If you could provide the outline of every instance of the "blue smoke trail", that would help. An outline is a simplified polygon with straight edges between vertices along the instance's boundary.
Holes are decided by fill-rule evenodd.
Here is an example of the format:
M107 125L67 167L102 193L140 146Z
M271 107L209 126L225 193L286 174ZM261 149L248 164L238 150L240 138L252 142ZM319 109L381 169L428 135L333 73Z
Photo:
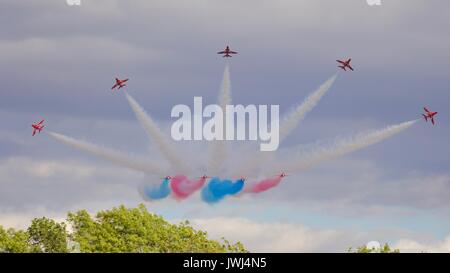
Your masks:
M143 195L149 199L154 200L162 199L167 197L170 193L171 191L169 185L169 183L170 179L164 179L160 185L159 186L151 185L152 186L147 185L143 187L142 191Z
M244 180L240 179L235 182L229 179L221 180L217 177L213 177L210 181L202 190L202 199L206 202L211 203L215 203L221 200L227 195L234 195L238 193L243 189L244 185Z

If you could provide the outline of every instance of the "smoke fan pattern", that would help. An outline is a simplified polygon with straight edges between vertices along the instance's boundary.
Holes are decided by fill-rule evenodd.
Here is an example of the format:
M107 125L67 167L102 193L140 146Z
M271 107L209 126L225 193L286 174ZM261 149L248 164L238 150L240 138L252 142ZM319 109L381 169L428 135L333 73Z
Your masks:
M167 177L163 179L154 179L152 183L143 185L138 189L145 200L158 200L171 197L181 201L199 191L203 201L211 204L219 202L229 196L239 197L243 194L257 194L265 192L280 185L284 177L272 173L284 171L293 174L304 171L322 162L351 153L389 138L409 128L417 122L416 120L401 123L367 133L360 134L336 141L332 145L324 146L318 145L306 153L297 146L298 152L294 157L283 157L277 158L275 152L262 154L258 152L250 153L246 161L239 164L238 175L242 175L244 169L253 171L254 169L264 167L264 173L254 173L252 177L265 176L265 178L253 180L246 182L244 178L234 179L220 178L218 174L233 176L230 170L225 170L226 163L230 160L239 162L241 159L236 151L230 153L229 148L224 141L212 141L210 148L210 153L206 162L200 162L200 168L206 168L206 173L216 176L211 178L204 176L191 180L186 176L199 170L190 168L187 160L182 159L190 158L169 143L170 139L160 128L157 124L129 94L125 92L126 97L138 120L169 165L165 167L164 162L153 162L136 158L120 152L82 141L58 133L48 132L49 136L60 142L123 167L142 172L148 175L161 175L176 174L172 177ZM291 132L295 130L308 113L313 109L330 89L337 78L337 74L329 79L284 117L280 127L280 141L286 138ZM225 68L222 85L219 94L219 105L223 107L231 102L231 97L229 71L228 63Z

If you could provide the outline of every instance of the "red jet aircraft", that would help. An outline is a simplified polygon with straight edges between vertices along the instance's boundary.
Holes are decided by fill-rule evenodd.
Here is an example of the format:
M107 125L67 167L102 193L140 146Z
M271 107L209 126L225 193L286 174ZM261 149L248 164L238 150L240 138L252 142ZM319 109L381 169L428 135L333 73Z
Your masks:
M339 67L345 71L347 71L346 68L348 68L353 71L354 69L351 67L350 63L352 59L351 58L346 61L338 60L336 61L342 65L338 66Z
M35 123L30 126L34 129L33 130L32 136L33 136L37 133L35 132L39 132L39 134L44 127L43 122L44 124L44 120L42 120L38 123Z
M434 126L435 125L434 116L439 112L433 112L429 111L425 106L424 108L425 114L422 114L425 120L428 121L429 118Z
M236 54L239 52L231 51L229 47L230 46L226 46L225 50L223 51L218 52L217 54L224 54L223 57L233 57L229 54Z
M283 172L282 173L278 175L282 178L283 178L289 175Z
M116 88L117 86L119 90L121 88L127 85L124 83L126 82L130 79L119 80L121 79L115 78L116 82L114 86L110 89L112 90Z

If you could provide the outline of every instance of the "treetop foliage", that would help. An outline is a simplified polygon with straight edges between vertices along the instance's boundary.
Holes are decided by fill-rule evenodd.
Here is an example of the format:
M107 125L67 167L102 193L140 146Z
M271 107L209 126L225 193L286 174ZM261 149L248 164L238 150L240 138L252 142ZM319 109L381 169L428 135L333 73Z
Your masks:
M169 223L160 216L150 213L142 203L136 208L128 208L122 206L98 212L95 216L91 216L85 209L75 212L69 212L65 223L60 223L44 217L34 219L26 231L11 229L5 229L0 225L0 252L42 252L46 253L59 252L84 252L88 253L103 252L185 252L189 253L226 252L248 252L240 242L232 244L224 238L220 241L208 239L207 232L196 230L190 226L188 221L177 224Z

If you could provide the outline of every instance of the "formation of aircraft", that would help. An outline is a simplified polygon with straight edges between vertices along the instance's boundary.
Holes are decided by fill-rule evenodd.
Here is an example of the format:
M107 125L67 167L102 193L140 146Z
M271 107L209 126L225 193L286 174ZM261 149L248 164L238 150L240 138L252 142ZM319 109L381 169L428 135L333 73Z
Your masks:
M39 134L44 127L44 120L41 120L41 121L37 123L33 123L31 126L33 129L32 135L33 137L36 133L37 131Z
M115 78L116 84L115 82L114 86L110 89L113 90L116 88L119 90L120 89L125 86L126 86L125 82L126 82L130 79L119 80L121 79Z
M424 117L424 118L427 123L428 121L429 118L434 126L435 125L434 116L439 113L437 112L433 112L427 109L427 107L424 107L424 109L425 113L421 115Z
M232 54L238 54L238 52L232 51L229 46L225 46L227 47L222 51L221 51L216 54L224 54L223 57L232 57L231 53Z
M350 63L352 59L350 57L349 59L345 61L346 60L335 60L341 65L337 66L345 71L348 71L346 70L347 68L350 69L351 71L355 71L354 70L350 64Z
M434 126L435 124L434 117L439 113L430 111L427 107L424 107L425 114L424 112L422 115L427 123L429 119ZM349 70L354 71L354 70L351 64L352 59L350 58L347 60L335 60L340 64L338 67L345 71ZM115 78L115 83L111 90L118 89L118 90L126 86L126 82L130 79L129 78L122 80L118 78ZM36 133L40 133L44 126L44 120L39 121L41 122L35 123L31 125L33 129L32 136L35 136ZM233 54L238 54L238 52L231 50L229 46L225 46L227 47L222 51L216 53L221 54L225 57L232 57ZM282 178L283 178L289 175L281 171L281 173L277 175ZM167 176L160 179L170 180L174 177L171 176ZM210 178L209 176L205 175L197 178L206 179ZM246 177L242 177L238 179L244 182L246 181Z

